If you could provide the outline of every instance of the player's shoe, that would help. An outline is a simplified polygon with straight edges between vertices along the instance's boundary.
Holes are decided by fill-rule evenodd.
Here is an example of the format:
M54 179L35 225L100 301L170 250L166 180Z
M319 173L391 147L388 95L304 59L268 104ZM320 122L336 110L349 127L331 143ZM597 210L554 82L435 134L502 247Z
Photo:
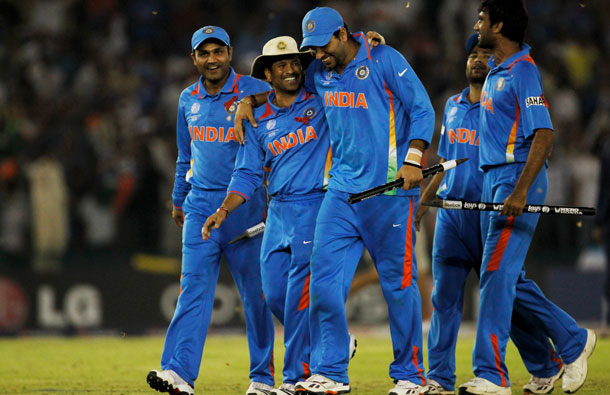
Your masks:
M505 387L499 386L483 378L475 377L468 382L459 386L459 395L512 395L511 387Z
M194 395L194 388L172 370L161 370L163 371L151 370L147 376L147 382L151 388L159 392L166 392L175 395Z
M246 392L246 395L270 395L274 389L273 387L267 384L258 382L251 382L250 386L249 387Z
M565 393L573 393L579 390L583 385L586 379L588 370L588 359L593 352L596 345L596 335L593 330L587 329L587 338L585 346L578 358L573 362L569 364L565 364L565 372L562 381L562 388Z
M523 394L549 394L553 391L555 382L561 378L564 373L565 368L566 367L562 366L558 373L552 377L544 378L536 377L531 375L529 382L523 386Z
M425 394L430 395L454 395L455 391L444 388L442 385L433 379L427 379L427 385L426 389Z
M397 380L395 387L389 390L388 395L424 395L426 390L426 386L421 386L410 381L406 380Z
M357 347L357 338L351 333L349 333L349 341L350 339L349 346L349 356L350 360L355 356Z
M295 385L293 384L287 383L283 383L280 387L271 391L270 394L275 395L295 395Z
M337 382L322 375L314 374L307 379L307 380L296 383L295 388L295 394L312 394L316 395L329 394L344 394L352 392L349 383L345 383Z

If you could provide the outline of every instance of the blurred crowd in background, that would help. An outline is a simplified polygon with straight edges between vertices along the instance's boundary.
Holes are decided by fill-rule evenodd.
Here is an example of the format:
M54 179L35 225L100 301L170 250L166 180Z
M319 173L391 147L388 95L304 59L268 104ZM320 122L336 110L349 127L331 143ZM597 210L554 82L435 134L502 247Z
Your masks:
M223 26L230 34L234 50L233 65L237 72L249 74L251 62L268 39L280 35L291 35L301 42L301 19L314 6L330 6L339 10L352 31L375 30L406 57L429 92L440 124L446 98L466 87L464 42L477 18L478 0L351 0L339 1L281 0L236 1L192 0L177 1L161 0L0 0L0 266L28 264L41 271L53 270L76 260L81 264L110 256L138 252L180 256L180 233L171 219L171 195L176 159L175 126L179 92L198 78L190 57L190 38L195 29L208 24ZM550 166L548 203L596 207L598 181L610 171L601 172L598 155L608 155L610 134L610 7L602 0L592 1L584 8L575 0L527 0L530 19L526 41L533 46L532 55L542 72L545 92L557 134ZM569 257L564 264L572 264L573 252L598 243L593 221L555 217L541 221L532 250ZM427 156L428 164L436 161L437 126L436 139ZM429 221L428 236L433 230Z

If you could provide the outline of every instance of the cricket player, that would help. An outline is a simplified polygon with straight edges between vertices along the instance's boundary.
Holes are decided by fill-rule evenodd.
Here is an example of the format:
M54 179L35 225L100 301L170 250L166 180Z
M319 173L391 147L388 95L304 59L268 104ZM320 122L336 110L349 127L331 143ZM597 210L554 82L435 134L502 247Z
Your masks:
M252 191L248 203L237 209L234 216L228 219L221 230L214 233L207 242L202 239L201 230L206 218L216 211L224 199L240 144L236 141L232 119L237 101L246 95L268 90L268 84L253 78L236 74L230 65L233 51L228 34L218 26L204 26L192 35L192 60L202 77L181 93L178 106L177 127L178 156L173 196L173 218L182 229L183 252L182 263L181 290L174 315L167 332L161 363L162 371L152 370L147 377L149 385L158 391L176 394L193 394L214 302L214 293L219 274L221 254L225 255L243 303L249 348L251 385L245 394L252 395L268 394L274 383L272 372L273 319L263 297L259 262L261 235L230 246L228 242L248 228L262 221L266 208L266 192L263 187Z
M250 199L263 182L267 171L271 198L261 250L261 265L263 288L266 301L273 313L284 326L284 342L285 346L283 384L270 393L281 395L293 395L296 383L309 377L309 358L310 352L309 329L309 265L312 251L316 216L323 199L330 163L330 148L328 126L321 101L318 96L307 92L303 89L304 70L313 59L310 52L300 52L295 40L287 35L268 40L263 49L263 54L254 59L251 76L269 81L273 89L266 102L255 113L259 128L247 127L245 144L239 150L234 172L225 199L217 212L208 218L202 230L204 239L209 240L212 230L220 228L235 209Z
M446 395L454 393L455 379L455 347L462 314L465 282L471 269L479 276L483 249L480 228L480 213L476 211L462 211L439 209L437 213L433 249L433 267L434 285L432 301L434 307L428 338L428 353L429 367L427 378L429 395L441 394ZM440 199L475 201L481 200L483 174L479 169L479 139L480 97L485 78L490 69L488 65L492 50L478 47L478 33L470 36L466 42L466 76L470 85L460 93L449 98L445 107L438 151L441 160L466 157L470 160L450 172L437 174L422 193L421 202L428 202L438 195ZM563 372L563 366L552 345L540 328L531 327L521 318L519 309L514 309L510 335L517 346L528 371L533 375L523 389L523 393L546 394L553 390L553 385ZM421 219L428 209L427 205L420 205L416 214L416 226L418 230Z
M316 223L310 285L311 369L312 377L296 384L296 393L325 394L345 394L351 391L347 370L349 358L347 324L345 314L345 286L350 284L364 247L368 249L375 263L388 307L394 359L390 366L390 374L396 385L388 394L400 395L423 392L425 384L422 355L421 299L417 285L417 267L413 248L415 241L414 219L417 208L420 183L422 179L421 156L431 139L434 125L434 112L427 93L411 67L401 54L384 44L371 49L363 32L351 35L337 10L320 6L308 12L302 21L303 39L300 49L309 48L315 52L316 59L307 69L306 90L318 93L322 100L329 125L333 158L328 189L321 206ZM401 177L405 179L403 189L369 199L356 205L347 204L347 196Z
M479 35L479 47L492 49L491 70L483 86L481 98L479 164L484 173L482 200L505 204L502 212L486 212L481 215L481 228L484 248L480 275L480 298L477 334L473 355L474 378L459 387L459 394L511 394L507 368L504 361L513 311L519 311L521 318L533 328L541 327L554 344L565 366L562 382L563 392L574 393L584 384L587 373L587 360L595 348L596 336L593 331L582 328L567 314L547 299L533 281L525 279L524 260L538 220L539 214L521 215L525 204L544 204L547 188L546 161L550 153L554 136L547 103L543 93L539 71L529 53L531 49L523 40L528 18L523 0L484 0L480 8L479 18L474 28Z

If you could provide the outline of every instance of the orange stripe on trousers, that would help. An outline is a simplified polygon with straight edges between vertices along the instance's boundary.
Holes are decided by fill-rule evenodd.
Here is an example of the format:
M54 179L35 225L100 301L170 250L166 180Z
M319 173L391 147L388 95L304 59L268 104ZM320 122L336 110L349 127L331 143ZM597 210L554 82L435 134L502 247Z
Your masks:
M500 235L499 239L489 261L486 271L494 271L498 269L505 250L507 246L514 224L515 220L515 216L509 216Z
M412 361L417 370L418 373L421 379L421 384L422 386L426 385L425 379L422 373L423 373L423 369L420 368L418 364L418 357L417 359L419 349L417 346L413 346L413 359Z
M405 248L405 252L403 264L403 274L401 290L411 285L412 279L412 267L413 263L412 254L412 223L413 205L413 201L411 197L410 199L409 210L406 233Z
M310 300L309 296L310 280L310 274L308 274L305 280L305 282L302 291L301 297L299 301L298 311L300 311L309 307Z
M503 387L507 387L507 383L506 378L504 372L501 367L502 365L502 361L499 350L498 344L498 340L496 335L492 333L491 336L491 341L494 352L495 358L496 367L498 372L501 377L501 386Z

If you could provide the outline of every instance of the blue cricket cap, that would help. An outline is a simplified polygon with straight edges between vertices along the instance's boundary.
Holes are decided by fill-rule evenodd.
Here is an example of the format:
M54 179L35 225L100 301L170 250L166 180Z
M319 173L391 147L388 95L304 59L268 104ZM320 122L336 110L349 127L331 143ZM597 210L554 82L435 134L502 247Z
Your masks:
M475 46L478 45L479 37L478 33L472 33L466 41L465 46L466 54L469 55L472 51Z
M192 50L195 51L195 49L205 41L209 39L216 39L222 42L226 45L230 47L230 39L228 34L223 28L215 26L205 26L194 32L192 39Z
M310 46L318 47L325 46L331 40L333 33L340 29L344 24L342 17L336 10L326 7L317 7L306 14L302 22L302 28L303 40L300 47L301 50Z

